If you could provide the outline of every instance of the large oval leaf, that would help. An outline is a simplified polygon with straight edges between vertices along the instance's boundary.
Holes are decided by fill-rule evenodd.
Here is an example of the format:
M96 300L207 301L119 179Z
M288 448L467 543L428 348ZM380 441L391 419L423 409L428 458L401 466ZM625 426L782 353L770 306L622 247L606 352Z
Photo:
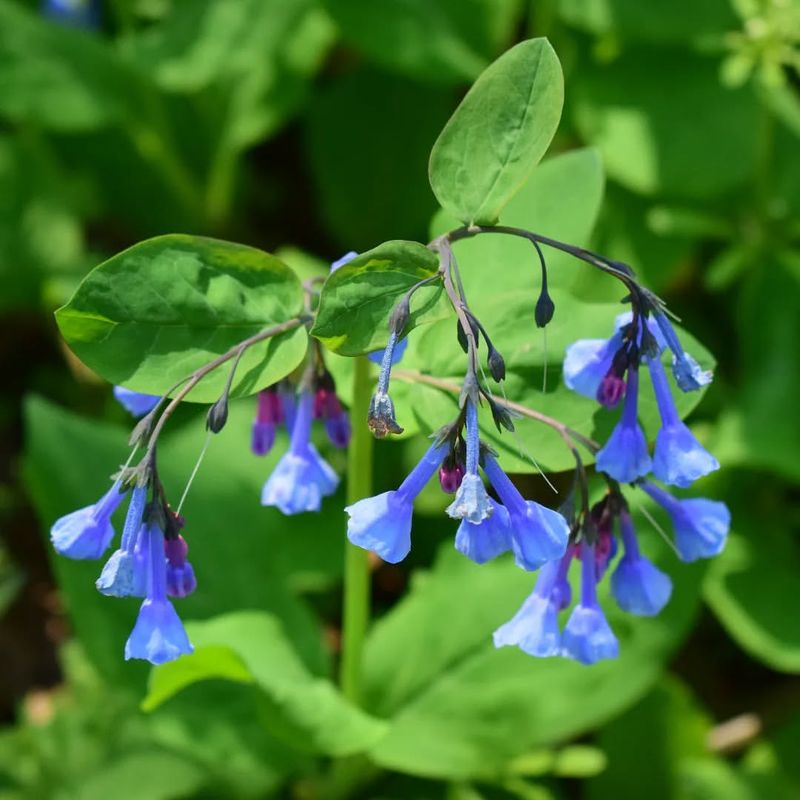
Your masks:
M274 256L247 246L202 237L167 235L144 241L101 264L86 277L69 302L55 313L59 328L70 347L85 364L109 381L144 393L163 394L180 379L247 338L271 326L290 320L302 313L303 299L301 285L291 269ZM282 378L298 366L305 353L308 335L302 326L250 347L241 359L233 386L233 396L251 393ZM224 366L211 374L188 396L190 401L213 402L223 388L229 370Z
M558 58L547 40L540 38L524 41L508 51L484 71L467 94L443 130L433 147L429 167L430 182L435 195L444 208L464 223L491 224L496 222L502 209L521 186L546 151L558 126L563 104L563 76Z

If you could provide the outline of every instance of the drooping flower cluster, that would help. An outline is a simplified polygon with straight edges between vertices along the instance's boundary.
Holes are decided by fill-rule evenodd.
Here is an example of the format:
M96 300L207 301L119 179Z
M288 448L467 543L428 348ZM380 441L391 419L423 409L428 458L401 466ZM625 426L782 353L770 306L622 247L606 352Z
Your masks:
M109 491L95 504L60 518L52 526L51 537L54 547L61 555L77 559L100 559L108 549L115 534L111 518L128 495L130 499L119 548L107 560L96 583L98 590L104 595L121 598L134 597L143 599L137 620L125 647L125 659L143 659L155 664L165 663L193 650L185 630L169 598L187 596L197 587L194 571L187 558L188 546L179 531L184 523L164 503L157 491L149 502L148 496L153 488L153 480L139 485L132 476L133 488L121 479L116 480Z
M711 373L702 370L694 359L684 352L668 319L658 310L646 321L641 315L623 314L617 319L616 330L608 340L580 340L568 347L564 364L564 380L568 387L611 408L623 400L622 416L605 445L597 454L597 468L619 482L632 483L652 472L661 481L684 489L719 467L717 460L704 449L681 419L676 408L661 359L661 353L667 347L673 351L673 372L680 390L687 391L698 389L710 383ZM640 366L643 362L648 368L662 422L651 460L646 439L637 417Z

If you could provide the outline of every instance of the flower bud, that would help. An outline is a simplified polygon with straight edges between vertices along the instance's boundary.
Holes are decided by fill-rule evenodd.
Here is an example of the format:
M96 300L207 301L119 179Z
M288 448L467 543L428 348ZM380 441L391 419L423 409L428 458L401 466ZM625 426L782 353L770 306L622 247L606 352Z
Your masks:
M219 433L224 427L227 421L228 415L228 398L226 392L210 407L207 415L206 426L212 433Z
M460 486L464 475L464 466L455 460L447 459L440 468L439 473L439 478L441 487L444 492L450 494L454 494Z
M613 365L603 378L597 392L597 400L605 407L612 408L618 404L625 394L626 385L624 379L616 374Z
M494 380L498 382L504 380L506 375L506 369L504 360L501 354L492 346L489 353L487 361L489 370Z
M555 307L554 303L549 294L546 288L543 287L536 304L534 317L537 327L544 328L552 319L554 315Z

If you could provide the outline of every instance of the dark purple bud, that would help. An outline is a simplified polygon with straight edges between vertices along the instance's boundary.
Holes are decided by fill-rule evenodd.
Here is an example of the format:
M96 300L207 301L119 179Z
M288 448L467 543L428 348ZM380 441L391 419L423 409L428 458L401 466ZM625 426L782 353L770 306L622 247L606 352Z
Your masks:
M176 537L165 540L165 554L170 565L175 566L181 566L185 563L188 552L188 545L181 534Z
M164 544L167 561L166 574L167 594L171 597L181 598L190 594L195 590L197 583L192 565L187 560L188 546L182 535L166 539Z
M489 370L494 380L498 382L505 379L506 369L504 360L501 354L493 347L491 347L487 361Z
M535 307L535 320L537 327L544 328L553 318L555 309L555 305L546 288L543 288L540 294Z
M226 392L210 407L207 415L206 426L212 433L219 433L224 427L227 421L228 415L228 398Z
M395 306L391 314L389 322L389 329L390 333L395 333L398 337L401 336L408 322L410 315L410 296L406 295Z
M440 468L439 473L439 478L441 487L444 492L450 494L454 494L460 486L465 473L462 463L447 459Z
M626 384L624 379L615 373L613 365L603 378L597 392L597 401L607 408L612 408L618 404L623 397L625 393Z
M274 386L272 386L259 392L256 421L262 423L268 423L274 425L281 424L284 420L283 399Z

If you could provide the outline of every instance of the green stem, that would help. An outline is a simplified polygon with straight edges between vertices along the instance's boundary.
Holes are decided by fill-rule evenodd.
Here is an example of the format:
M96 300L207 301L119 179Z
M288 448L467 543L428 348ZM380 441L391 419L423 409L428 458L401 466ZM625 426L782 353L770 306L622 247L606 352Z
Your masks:
M346 542L345 549L343 619L340 681L343 694L356 705L360 700L360 683L363 646L370 614L370 580L369 559L367 551ZM372 461L373 439L366 423L372 389L369 361L364 357L358 357L355 361L351 410L353 429L348 455L347 501L351 504L372 494Z

